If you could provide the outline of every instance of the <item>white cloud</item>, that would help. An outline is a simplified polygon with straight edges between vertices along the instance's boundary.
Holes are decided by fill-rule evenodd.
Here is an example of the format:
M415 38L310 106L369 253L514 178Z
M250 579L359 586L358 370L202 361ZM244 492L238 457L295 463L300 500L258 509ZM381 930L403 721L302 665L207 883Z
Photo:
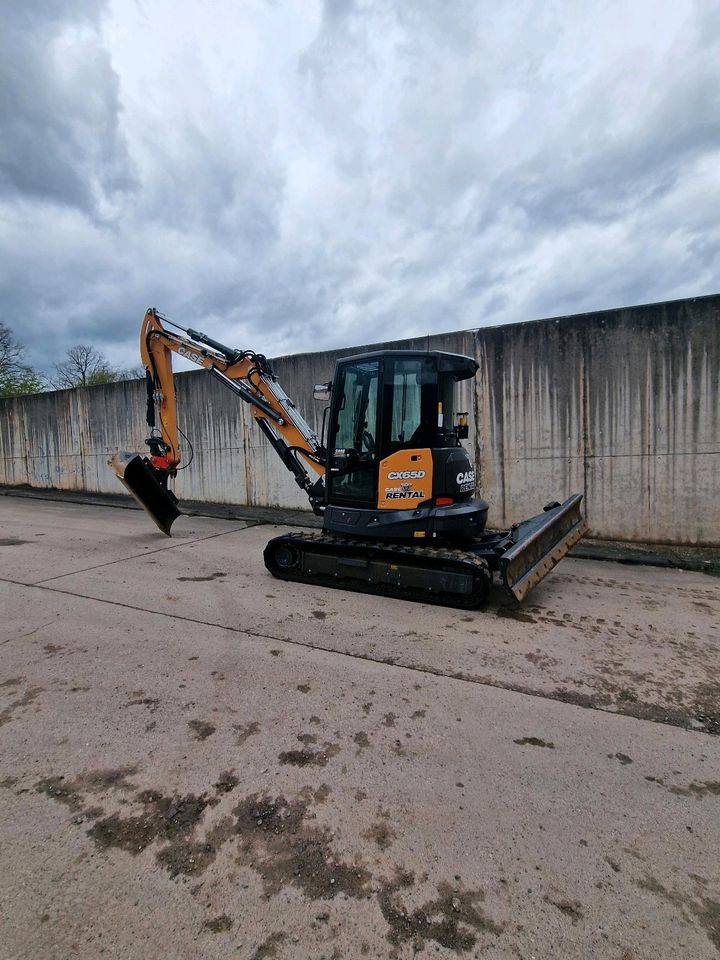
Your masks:
M275 354L718 291L720 240L716 218L720 140L720 21L699 3L641 0L556 4L369 0L283 3L218 1L201 9L189 0L80 0L74 5L46 1L35 20L18 8L8 16L15 55L1 75L5 153L0 155L0 294L3 316L45 367L75 341L90 340L125 366L136 362L136 332L147 304L235 344ZM16 66L19 50L34 84L31 97Z

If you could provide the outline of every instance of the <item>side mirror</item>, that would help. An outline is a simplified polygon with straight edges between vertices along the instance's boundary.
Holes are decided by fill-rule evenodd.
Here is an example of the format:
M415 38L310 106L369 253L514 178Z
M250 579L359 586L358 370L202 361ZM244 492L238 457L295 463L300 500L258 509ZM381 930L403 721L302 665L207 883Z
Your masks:
M327 382L314 385L313 396L315 400L326 402L330 400L332 387L332 381Z

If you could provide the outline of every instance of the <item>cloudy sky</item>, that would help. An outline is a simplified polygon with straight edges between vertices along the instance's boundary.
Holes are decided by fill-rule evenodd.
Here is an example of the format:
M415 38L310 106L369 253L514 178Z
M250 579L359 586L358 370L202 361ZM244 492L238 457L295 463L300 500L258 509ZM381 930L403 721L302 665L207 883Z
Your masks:
M74 342L93 342L117 364L136 364L138 324L147 305L229 342L273 355L720 291L720 6L712 0L333 0L0 0L0 317L28 347L29 359L46 369Z

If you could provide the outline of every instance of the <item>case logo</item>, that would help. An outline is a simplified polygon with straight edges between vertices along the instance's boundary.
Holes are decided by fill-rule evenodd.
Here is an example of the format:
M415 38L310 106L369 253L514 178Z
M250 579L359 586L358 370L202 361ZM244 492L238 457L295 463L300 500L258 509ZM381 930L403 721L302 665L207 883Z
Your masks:
M182 345L177 348L178 354L191 361L199 365L203 365L203 359L183 346Z
M474 470L470 470L468 471L462 471L457 474L456 481L459 487L459 493L465 493L472 492L475 485L475 477Z

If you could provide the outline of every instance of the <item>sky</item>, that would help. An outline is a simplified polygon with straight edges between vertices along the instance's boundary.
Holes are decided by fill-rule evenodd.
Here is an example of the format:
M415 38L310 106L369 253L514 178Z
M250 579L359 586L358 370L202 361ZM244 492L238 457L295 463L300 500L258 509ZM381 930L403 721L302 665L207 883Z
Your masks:
M147 305L225 342L272 356L720 292L720 6L713 0L410 0L211 0L0 0L0 317L26 346L30 362L47 371L75 343L92 343L118 366L136 366L138 328Z

